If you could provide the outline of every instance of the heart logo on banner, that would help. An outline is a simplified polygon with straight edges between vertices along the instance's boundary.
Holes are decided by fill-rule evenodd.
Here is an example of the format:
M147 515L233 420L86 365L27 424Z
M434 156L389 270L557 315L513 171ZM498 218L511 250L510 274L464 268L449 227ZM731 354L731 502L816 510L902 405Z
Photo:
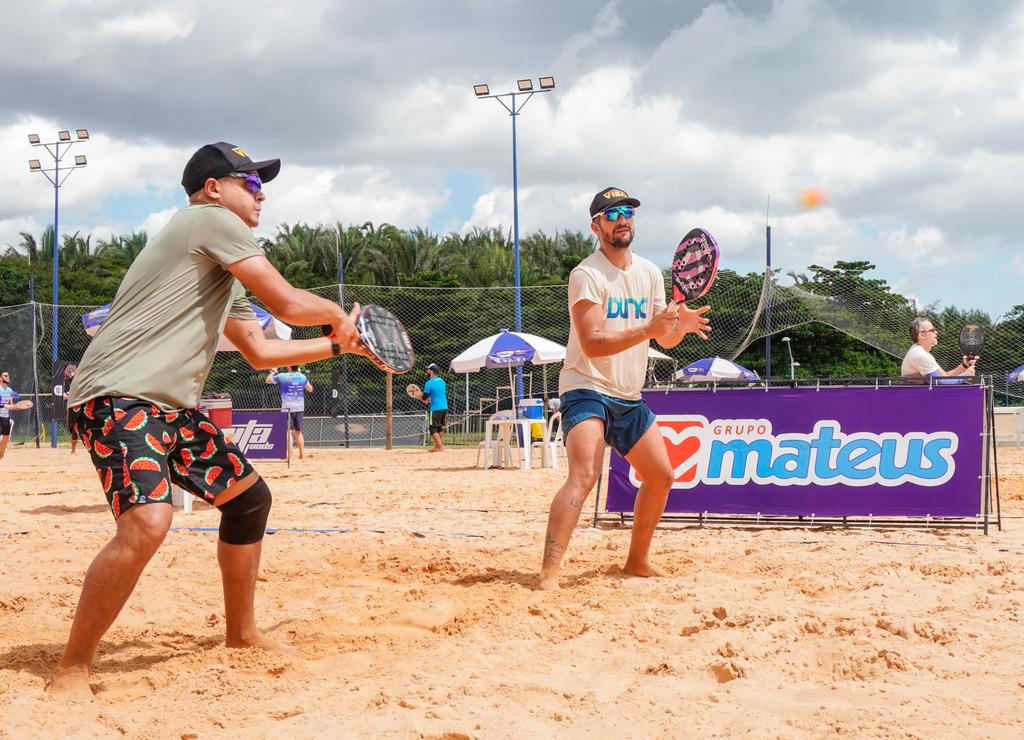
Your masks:
M665 417L659 416L657 422L663 438L673 472L673 488L691 488L697 481L700 463L700 453L704 440L704 434L708 424L704 417ZM642 482L642 477L631 467L630 478L637 486Z

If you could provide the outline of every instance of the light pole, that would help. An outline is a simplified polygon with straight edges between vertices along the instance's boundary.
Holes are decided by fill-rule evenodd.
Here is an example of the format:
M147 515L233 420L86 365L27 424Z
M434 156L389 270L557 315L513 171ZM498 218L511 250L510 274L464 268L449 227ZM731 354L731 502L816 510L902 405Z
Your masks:
M45 148L53 160L53 168L44 168L38 159L29 159L29 168L31 172L39 172L46 176L54 190L54 204L52 301L52 370L55 371L58 359L59 255L59 190L72 171L87 166L86 155L75 155L73 165L61 168L61 161L73 144L90 139L88 129L76 129L76 141L72 141L70 130L58 130L56 142L42 142L38 134L28 134L28 140L32 146ZM55 418L51 420L51 448L57 448L57 422Z
M341 400L343 415L343 447L350 447L350 425L349 414L347 353L342 355L341 366ZM343 257L341 252L338 231L340 227L340 222L335 229L336 256L338 275L338 284L339 304L344 310L344 285L345 281Z
M533 79L523 79L517 80L515 91L502 94L491 94L487 84L474 84L474 94L479 98L491 98L497 100L508 112L512 120L513 205L515 321L515 331L522 332L521 282L520 267L520 247L519 242L517 152L516 118L535 93L545 93L555 89L555 80L552 76L538 77L538 89L534 89ZM517 367L517 379L515 393L516 403L522 396L522 366ZM517 96L523 99L517 103ZM505 97L511 102L506 103Z
M787 335L781 338L782 343L786 344L789 353L790 365L790 380L795 380L795 367L800 366L800 363L794 361L791 346L791 340Z

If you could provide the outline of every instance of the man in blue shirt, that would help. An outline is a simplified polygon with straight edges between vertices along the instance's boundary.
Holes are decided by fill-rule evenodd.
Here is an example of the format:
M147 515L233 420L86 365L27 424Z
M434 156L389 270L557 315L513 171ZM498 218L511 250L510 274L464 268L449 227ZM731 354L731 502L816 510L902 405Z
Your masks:
M434 446L431 452L443 452L443 436L445 428L446 418L448 408L446 386L444 379L439 376L440 369L436 364L432 363L427 366L428 379L422 388L422 399L424 403L429 403L430 415L430 431Z
M288 414L290 427L301 460L304 456L304 441L302 426L304 411L304 397L306 392L312 392L313 388L306 375L301 372L299 366L289 366L289 372L278 373L274 367L266 378L266 384L277 384L281 396L282 410Z
M0 373L0 460L4 457L8 444L12 427L9 415L9 409L7 407L20 399L19 394L9 387L10 381L10 374L6 370Z

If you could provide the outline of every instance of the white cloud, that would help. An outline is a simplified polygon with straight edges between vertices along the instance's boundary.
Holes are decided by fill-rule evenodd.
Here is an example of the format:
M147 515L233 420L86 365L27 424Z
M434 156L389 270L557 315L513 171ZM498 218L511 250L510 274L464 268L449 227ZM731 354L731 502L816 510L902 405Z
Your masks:
M136 43L163 43L174 40L186 38L194 31L196 24L195 18L187 17L179 10L156 9L148 12L128 15L122 15L100 21L95 29L98 35Z
M180 208L172 207L149 214L134 230L137 232L144 231L151 237L161 230L167 224L170 219Z

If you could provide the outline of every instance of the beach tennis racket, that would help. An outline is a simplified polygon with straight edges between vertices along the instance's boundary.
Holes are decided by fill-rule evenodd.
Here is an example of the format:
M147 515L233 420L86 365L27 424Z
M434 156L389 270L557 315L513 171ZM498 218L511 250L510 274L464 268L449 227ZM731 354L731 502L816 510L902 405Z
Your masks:
M414 366L415 356L411 341L401 321L391 312L377 305L367 305L362 308L355 322L360 344L367 352L368 358L382 370L397 374L409 372ZM331 325L321 325L323 335L328 336L333 332Z
M974 324L968 324L963 326L959 333L958 341L960 352L970 360L979 356L983 347L985 339L985 334L983 329L980 325Z
M711 234L700 228L695 228L685 235L676 250L672 264L672 301L677 304L693 301L705 295L711 288L717 275L720 255L717 243Z
M411 383L407 385L406 390L408 396L416 400L423 400L423 394L421 388L417 384Z
M6 408L13 410L27 410L33 408L33 401L27 399L23 399L9 404L6 404Z

